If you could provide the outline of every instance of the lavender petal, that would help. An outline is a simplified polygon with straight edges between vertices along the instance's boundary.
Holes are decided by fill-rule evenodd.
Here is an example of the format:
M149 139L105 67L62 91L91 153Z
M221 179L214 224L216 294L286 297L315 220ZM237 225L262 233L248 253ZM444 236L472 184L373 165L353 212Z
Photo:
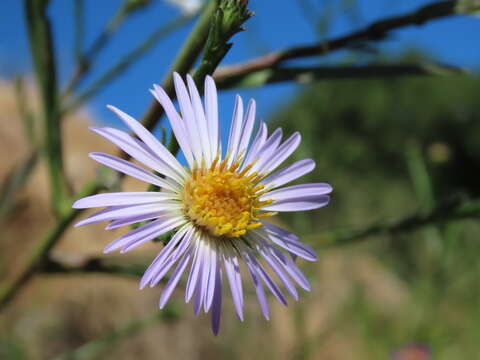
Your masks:
M191 256L191 252L187 252L177 266L165 287L160 298L159 305L160 310L165 306L179 281L189 261Z
M85 197L76 201L71 207L78 209L100 207L126 205L134 205L165 201L166 200L172 200L178 197L174 194L157 192L121 192L97 194L95 195Z
M265 185L265 187L277 188L278 187L288 183L312 171L315 167L315 162L311 159L305 159L296 162L289 166L279 171L274 173L263 179L260 183Z
M151 132L150 132L137 121L133 118L124 112L113 106L109 105L107 107L115 113L152 151L154 153L160 158L162 162L181 177L186 177L187 175L184 169L180 164L176 158L169 152L167 148L156 139Z
M217 92L214 80L211 76L206 76L205 81L205 108L206 118L209 130L211 150L212 156L218 153L219 134L218 119L218 107Z
M221 312L222 298L222 275L220 265L216 265L218 266L216 273L215 284L212 307L212 330L214 335L218 335L220 327Z
M88 154L90 157L99 163L109 167L115 170L137 179L169 190L173 192L178 192L180 188L179 188L177 184L171 184L163 179L153 174L139 166L125 160L109 154L103 153L95 153L97 152Z

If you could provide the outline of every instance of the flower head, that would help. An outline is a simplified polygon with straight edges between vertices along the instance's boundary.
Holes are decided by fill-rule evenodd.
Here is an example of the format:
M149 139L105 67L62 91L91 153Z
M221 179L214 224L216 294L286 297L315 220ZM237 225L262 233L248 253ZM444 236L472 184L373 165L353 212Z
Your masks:
M204 105L192 78L187 75L187 85L176 72L174 80L181 116L161 86L155 86L151 92L164 108L188 166L184 167L157 139L138 122L117 108L109 106L136 135L138 139L112 127L91 129L116 145L135 159L161 176L123 159L104 153L90 153L91 157L98 162L125 174L160 187L162 191L106 193L91 196L75 201L74 208L107 207L80 222L76 226L109 220L106 230L141 222L146 223L115 240L105 248L105 253L119 249L123 253L172 230L174 234L146 271L141 280L140 287L155 286L174 268L160 298L160 309L165 305L183 274L188 272L185 296L187 302L194 298L194 312L212 310L212 328L216 335L219 329L223 282L228 283L238 317L243 321L243 285L240 268L243 263L253 283L264 318L270 318L264 286L283 304L287 305L286 297L269 273L274 274L294 299L298 299L296 285L309 291L309 282L294 263L296 256L312 261L316 261L316 253L309 247L301 243L298 237L268 222L267 219L279 212L310 210L324 206L329 202L330 185L322 183L282 186L313 170L316 164L310 159L300 160L278 171L275 170L293 153L300 143L300 135L295 133L282 143L282 131L280 127L268 136L266 123L261 123L253 139L256 106L254 100L249 101L245 114L242 99L237 95L227 147L223 157L218 118L217 93L212 77L205 78L205 98Z

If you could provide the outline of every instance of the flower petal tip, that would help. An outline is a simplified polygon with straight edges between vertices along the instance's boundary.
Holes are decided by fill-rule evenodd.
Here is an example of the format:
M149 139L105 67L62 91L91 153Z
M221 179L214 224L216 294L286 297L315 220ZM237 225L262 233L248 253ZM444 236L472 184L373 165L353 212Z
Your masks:
M100 131L101 133L101 128L99 127L94 126L90 126L88 129L91 131L92 131L98 134Z
M114 248L113 250L109 244L108 246L104 248L103 253L104 254L108 254L114 250Z
M80 203L81 205L80 200L78 200L74 202L71 207L74 209L80 209L82 208L80 204L79 206Z

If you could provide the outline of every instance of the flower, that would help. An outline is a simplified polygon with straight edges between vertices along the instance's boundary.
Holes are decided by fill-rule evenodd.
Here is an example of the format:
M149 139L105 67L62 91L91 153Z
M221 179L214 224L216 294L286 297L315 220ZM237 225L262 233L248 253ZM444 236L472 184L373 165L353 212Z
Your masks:
M215 335L219 332L222 296L222 285L226 276L237 315L243 321L243 287L240 267L243 262L252 280L263 315L269 320L269 311L264 286L283 304L287 306L287 300L279 286L274 282L269 272L273 272L289 294L297 301L298 295L295 284L308 291L310 287L308 281L294 262L297 256L310 261L316 261L316 253L309 247L301 243L298 237L270 223L266 219L280 212L298 211L314 209L327 205L332 187L324 182L281 187L315 169L315 162L310 159L300 160L280 170L275 171L297 148L301 140L299 133L295 133L281 144L282 131L279 127L269 137L266 124L261 123L255 137L251 140L255 120L256 102L250 99L245 115L242 99L237 95L226 153L223 158L220 136L216 87L212 77L205 78L205 102L204 107L192 77L187 75L187 86L178 74L174 72L174 82L181 113L180 117L165 91L156 84L151 92L164 108L175 136L188 164L187 169L146 129L137 121L117 108L108 105L139 138L133 137L122 131L108 127L91 129L116 145L132 157L161 176L123 159L104 153L91 153L90 157L100 163L125 174L160 187L162 191L105 193L86 197L75 202L73 208L107 207L80 222L76 226L110 220L106 230L141 222L149 221L115 240L105 248L105 253L120 249L123 253L170 231L176 232L148 268L141 279L140 288L156 286L172 268L176 265L160 297L160 308L164 307L182 276L189 266L185 297L186 303L193 299L195 313L212 310L212 328ZM289 256L279 249L286 250Z
M392 360L427 360L431 359L432 354L431 350L428 346L422 345L409 345L397 350L393 353Z

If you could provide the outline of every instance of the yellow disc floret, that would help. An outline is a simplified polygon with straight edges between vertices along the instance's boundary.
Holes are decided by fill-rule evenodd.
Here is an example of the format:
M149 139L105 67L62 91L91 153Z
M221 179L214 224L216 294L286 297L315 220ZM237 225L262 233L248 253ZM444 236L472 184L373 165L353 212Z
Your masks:
M237 171L240 164L240 159L227 167L228 157L219 163L217 158L209 168L193 169L191 178L186 182L183 195L184 211L185 215L198 227L214 236L234 238L244 235L248 229L253 229L262 226L258 219L273 215L273 213L259 213L260 207L271 203L272 200L260 201L259 197L266 192L263 185L256 185L262 176L255 173L246 175L252 166L248 166L241 171Z

